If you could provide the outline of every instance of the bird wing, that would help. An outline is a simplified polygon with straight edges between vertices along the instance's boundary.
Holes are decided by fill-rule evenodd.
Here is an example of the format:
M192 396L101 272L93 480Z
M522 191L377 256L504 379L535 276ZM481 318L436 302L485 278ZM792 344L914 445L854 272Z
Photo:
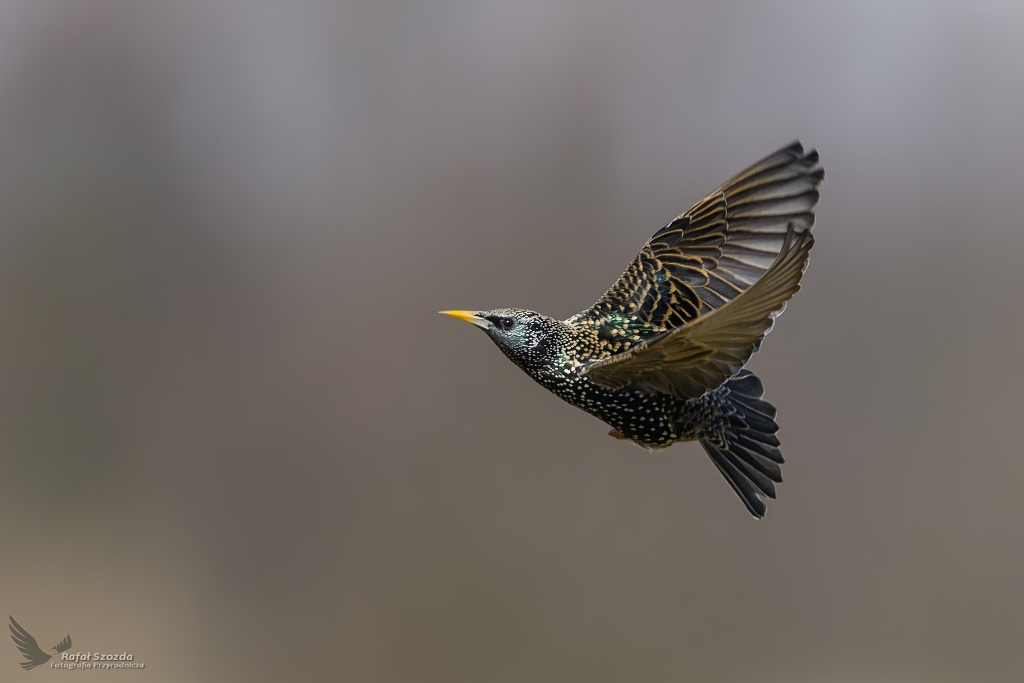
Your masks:
M17 648L24 656L29 661L20 663L23 668L28 670L49 660L51 656L41 650L34 638L10 616L10 628L12 636Z
M719 386L739 371L758 348L786 303L798 290L814 239L809 229L800 231L790 222L777 258L762 277L727 304L683 326L663 333L614 356L592 363L581 372L593 382L615 391L628 387L645 391L660 392L687 399L696 398Z
M724 306L753 285L770 267L783 246L788 224L793 224L797 232L808 231L814 222L813 209L819 198L817 187L824 176L816 150L806 152L797 141L748 167L653 235L616 283L590 308L570 318L569 322L586 322L601 331L602 326L641 329L654 334L678 327Z
M72 641L70 635L66 635L64 639L57 644L53 649L58 653L64 652L69 649L72 645Z

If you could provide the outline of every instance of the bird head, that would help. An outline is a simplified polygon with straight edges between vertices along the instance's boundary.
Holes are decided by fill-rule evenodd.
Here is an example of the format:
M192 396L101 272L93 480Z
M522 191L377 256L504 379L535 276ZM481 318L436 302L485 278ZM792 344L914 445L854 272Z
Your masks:
M529 310L513 308L501 308L483 311L449 310L441 313L474 325L484 330L491 339L511 360L524 369L530 369L543 367L555 359L558 354L559 329L565 325L554 319Z

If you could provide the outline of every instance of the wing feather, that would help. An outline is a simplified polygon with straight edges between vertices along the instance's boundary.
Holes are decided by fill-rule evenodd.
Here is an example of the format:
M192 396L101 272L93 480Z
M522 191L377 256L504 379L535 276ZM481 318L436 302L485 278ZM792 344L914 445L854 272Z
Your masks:
M726 305L757 282L772 265L783 246L788 224L792 224L797 233L810 229L814 222L813 210L819 198L817 188L824 176L816 150L805 153L800 142L794 142L745 169L654 234L616 283L590 308L569 319L569 323L584 323L596 328L599 335L626 326L647 338L681 326Z
M786 303L798 290L814 239L809 230L797 231L796 226L790 223L778 257L762 277L723 306L682 327L665 332L622 353L594 362L581 372L594 383L615 390L630 388L665 393L688 399L696 398L719 386L742 369L774 324L775 317L784 310Z

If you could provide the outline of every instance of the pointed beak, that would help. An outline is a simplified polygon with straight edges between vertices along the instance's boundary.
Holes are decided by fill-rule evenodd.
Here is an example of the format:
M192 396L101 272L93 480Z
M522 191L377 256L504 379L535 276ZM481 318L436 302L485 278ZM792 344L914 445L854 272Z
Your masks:
M478 312L462 310L446 310L438 313L449 316L485 329L490 328L491 322L477 315Z

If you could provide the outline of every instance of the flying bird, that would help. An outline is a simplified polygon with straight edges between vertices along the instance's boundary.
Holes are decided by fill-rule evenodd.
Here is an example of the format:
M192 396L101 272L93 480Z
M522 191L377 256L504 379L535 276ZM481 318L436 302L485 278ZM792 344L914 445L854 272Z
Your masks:
M9 615L10 621L9 627L14 641L18 650L22 653L27 661L19 663L24 669L29 670L50 660L52 655L46 653L39 647L35 638L16 622L13 617ZM73 645L70 635L68 635L50 650L56 655L67 650Z
M814 239L811 230L823 172L817 152L794 142L748 167L654 234L609 290L592 307L562 321L528 310L507 307L483 311L450 310L440 312L480 327L509 359L545 388L610 425L609 435L656 451L677 442L698 440L750 512L759 519L766 515L766 497L775 499L784 460L777 435L776 408L765 399L761 380L744 367L800 285Z

